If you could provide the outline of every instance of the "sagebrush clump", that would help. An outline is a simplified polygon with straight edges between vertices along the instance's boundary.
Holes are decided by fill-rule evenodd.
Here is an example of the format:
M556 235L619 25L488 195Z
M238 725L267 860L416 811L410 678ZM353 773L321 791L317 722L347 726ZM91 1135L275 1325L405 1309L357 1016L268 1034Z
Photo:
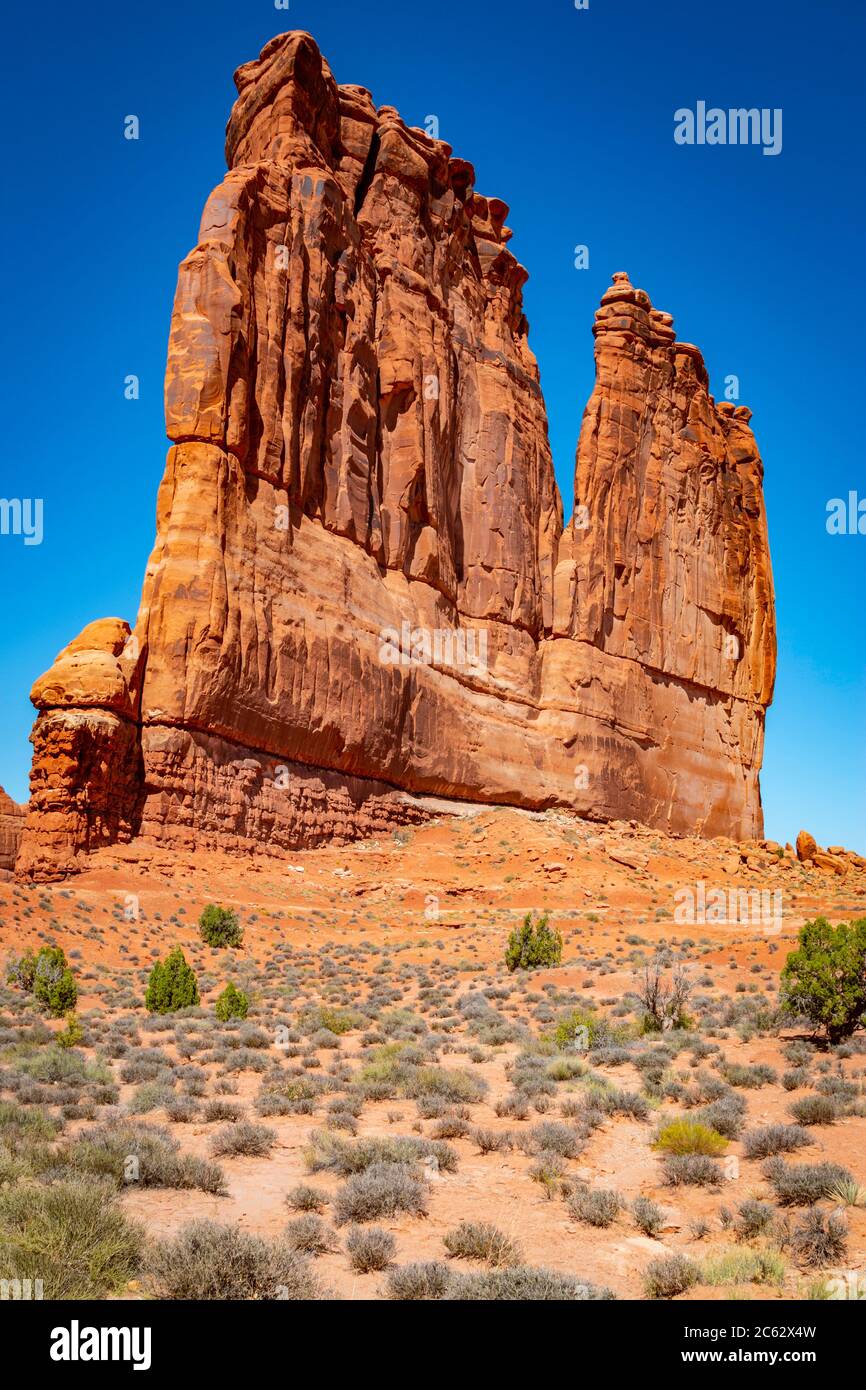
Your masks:
M234 1225L223 1225L201 1218L185 1226L175 1239L156 1245L150 1253L147 1270L148 1282L155 1294L161 1298L184 1300L275 1300L306 1301L327 1297L305 1259L285 1241L269 1242Z

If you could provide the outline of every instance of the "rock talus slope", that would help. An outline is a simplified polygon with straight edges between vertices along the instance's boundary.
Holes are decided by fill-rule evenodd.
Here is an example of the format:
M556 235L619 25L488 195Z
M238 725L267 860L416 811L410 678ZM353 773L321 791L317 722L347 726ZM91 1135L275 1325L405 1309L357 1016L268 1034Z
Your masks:
M35 684L31 802L18 871L45 878L78 866L92 848L139 836L152 843L272 852L381 830L424 815L404 792L540 807L557 805L602 818L632 817L663 828L752 837L762 831L758 777L775 654L772 586L758 453L745 409L714 405L699 351L675 340L671 320L619 274L595 318L597 378L577 449L575 518L564 529L536 363L529 347L521 293L527 274L510 252L506 204L475 192L473 167L356 86L339 86L308 34L282 34L235 74L238 95L226 133L227 175L206 203L197 245L180 266L166 370L167 466L157 502L157 534L134 630L116 618L90 624Z

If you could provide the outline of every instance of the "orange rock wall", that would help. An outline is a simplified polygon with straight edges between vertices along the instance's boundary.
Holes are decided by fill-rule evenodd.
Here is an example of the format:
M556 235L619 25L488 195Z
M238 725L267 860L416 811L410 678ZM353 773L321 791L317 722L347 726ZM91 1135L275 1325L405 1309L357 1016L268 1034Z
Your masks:
M401 791L635 818L663 828L752 837L762 833L758 773L774 666L773 600L759 458L746 411L712 403L701 357L623 276L617 276L595 321L597 380L577 449L576 516L565 530L521 293L527 275L508 249L507 206L475 192L473 168L356 87L338 86L309 35L283 34L235 74L239 94L226 131L227 176L206 203L198 244L180 266L166 370L166 420L172 444L158 500L157 535L134 631L117 619L91 624L37 683L31 808L18 870L38 878L73 869L94 846L128 838L270 851L380 830L419 816Z

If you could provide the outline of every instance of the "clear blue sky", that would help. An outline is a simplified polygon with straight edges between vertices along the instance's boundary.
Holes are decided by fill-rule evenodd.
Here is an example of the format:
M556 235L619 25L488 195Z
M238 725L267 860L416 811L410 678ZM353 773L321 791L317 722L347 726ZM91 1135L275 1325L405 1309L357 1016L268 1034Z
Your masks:
M478 191L500 196L511 206L512 248L531 272L525 303L547 403L557 473L568 514L572 501L573 459L582 411L593 382L591 318L613 271L623 269L675 318L678 335L702 346L718 399L730 372L738 376L764 458L779 625L779 676L768 723L763 787L767 834L785 840L805 824L823 844L841 842L866 852L864 630L866 537L826 534L827 499L866 489L864 458L863 62L866 30L862 0L595 0L582 12L569 0L484 5L371 0L336 4L292 0L288 13L263 0L158 0L129 5L96 3L13 7L4 24L7 53L5 272L6 401L0 496L44 497L46 534L40 547L0 535L4 614L0 637L0 782L19 800L27 798L31 682L87 621L110 614L134 618L154 529L155 497L165 458L161 381L177 264L195 242L203 200L223 175L223 130L234 94L231 73L277 32L298 27L312 31L340 81L361 83L415 125L436 114L442 137L476 166ZM711 106L783 108L783 153L766 158L758 148L675 146L673 112L700 100ZM141 376L141 400L124 401L122 380L130 372ZM123 117L140 116L141 140L123 140ZM590 270L574 270L573 247L590 247Z

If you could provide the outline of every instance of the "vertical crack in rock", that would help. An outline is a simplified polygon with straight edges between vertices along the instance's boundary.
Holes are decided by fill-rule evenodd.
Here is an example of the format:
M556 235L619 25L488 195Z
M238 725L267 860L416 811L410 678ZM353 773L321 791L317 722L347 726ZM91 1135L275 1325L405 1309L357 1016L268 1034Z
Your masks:
M762 833L758 775L775 662L773 595L759 457L746 408L713 402L699 349L676 341L672 320L618 272L595 318L596 384L586 410L576 457L574 517L564 526L538 375L521 298L527 273L508 250L507 204L476 192L474 168L356 85L338 85L309 34L279 35L235 74L238 95L226 130L227 175L205 204L197 245L180 265L166 368L167 463L157 502L157 534L134 630L117 618L91 623L35 684L31 800L16 867L21 875L48 879L76 869L94 848L137 837L154 844L265 853L378 832L424 814L403 792L638 819L663 829L747 837Z

